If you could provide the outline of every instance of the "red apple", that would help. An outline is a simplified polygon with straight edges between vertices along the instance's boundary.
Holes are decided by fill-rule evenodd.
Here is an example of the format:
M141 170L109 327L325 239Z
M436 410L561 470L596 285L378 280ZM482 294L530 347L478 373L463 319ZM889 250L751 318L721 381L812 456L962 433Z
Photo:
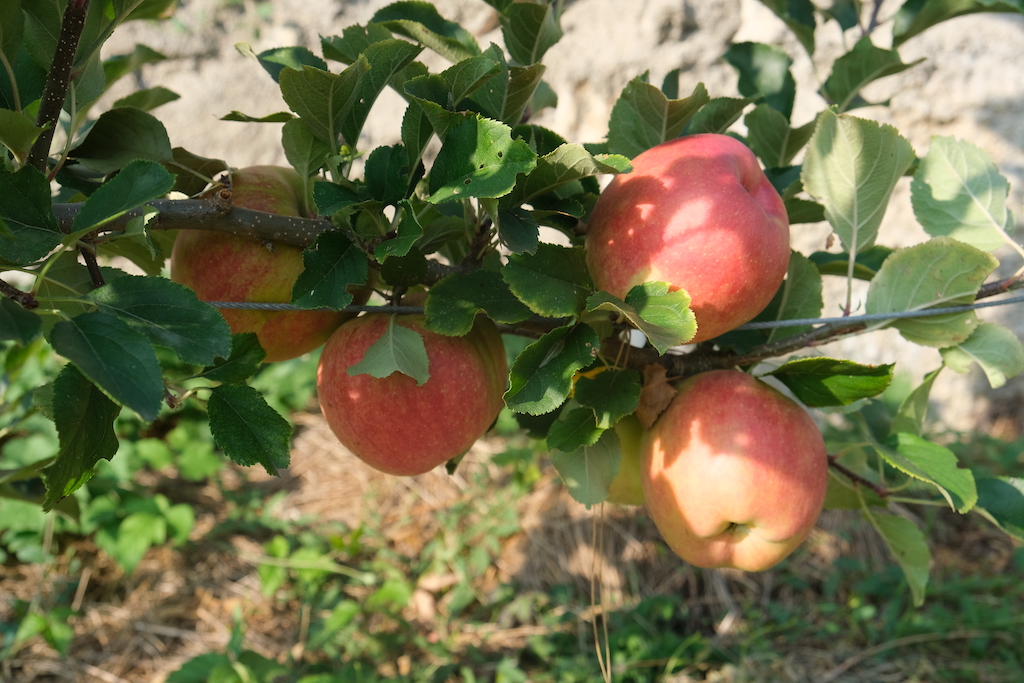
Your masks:
M589 220L586 239L587 263L597 287L623 299L633 286L652 281L665 281L689 294L698 329L692 343L711 339L752 319L766 307L786 275L790 254L788 217L782 200L761 169L754 154L745 144L727 135L699 134L673 139L641 153L633 161L633 172L617 176L601 194Z
M619 440L621 457L619 471L609 487L607 502L622 505L643 505L645 501L640 474L640 444L643 432L640 421L633 415L627 415L616 422L614 429Z
M203 301L286 303L290 301L293 284L303 269L302 248L207 230L181 230L176 237L170 260L170 279L190 287ZM266 353L265 362L275 362L297 357L320 346L341 323L351 318L352 314L315 311L274 311L221 309L233 333L254 332ZM232 203L236 206L289 216L302 216L303 190L301 178L293 169L273 166L255 166L234 171L231 177ZM356 303L364 303L370 292L364 289L358 293Z
M502 338L491 321L480 316L467 336L449 337L426 330L423 315L396 316L396 323L422 335L429 363L429 379L421 386L411 377L397 372L380 379L367 374L350 375L347 370L362 360L367 349L386 333L392 317L386 314L366 314L341 326L325 344L318 371L318 394L323 415L339 441L367 464L386 473L398 475L420 475L469 449L490 428L502 406L508 371Z
M653 520L671 549L688 563L701 567L731 567L758 572L774 566L800 545L814 527L824 501L827 482L827 456L821 432L804 408L772 387L738 370L719 370L700 374L683 381L676 398L643 437L641 475L646 501Z

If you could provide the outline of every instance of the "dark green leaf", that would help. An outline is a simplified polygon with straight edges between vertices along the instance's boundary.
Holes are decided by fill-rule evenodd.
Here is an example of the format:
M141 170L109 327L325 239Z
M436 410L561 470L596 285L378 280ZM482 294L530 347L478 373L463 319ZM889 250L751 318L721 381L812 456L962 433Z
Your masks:
M315 181L313 187L313 200L320 215L330 216L344 209L360 203L362 199L354 188L324 181Z
M175 176L170 173L159 162L139 159L129 163L113 178L101 186L85 201L75 219L73 227L74 232L87 232L118 216L137 208L149 201L163 197L174 187Z
M923 533L912 521L900 516L870 511L865 509L863 513L872 523L881 535L890 551L904 572L911 590L914 606L923 605L931 561L931 554Z
M414 206L407 200L401 200L400 205L402 212L400 220L395 232L395 236L380 243L374 250L374 255L377 261L382 264L390 257L403 257L410 253L413 246L423 235L423 227L419 224Z
M925 421L927 417L929 406L929 395L933 384L943 366L940 367L926 375L921 384L916 388L904 399L899 407L890 427L890 436L894 435L899 432L904 432L919 436L923 434Z
M87 297L103 311L115 315L146 336L151 342L174 350L184 363L210 365L218 358L228 357L231 349L231 333L222 315L214 308L200 301L192 290L162 277L138 277L126 276L112 281L90 293Z
M473 92L468 102L468 107L479 112L486 117L502 121L508 125L515 126L521 122L533 97L541 83L545 68L542 64L532 64L528 66L509 66L500 48L493 46L483 53L498 66L499 72L493 77L488 79L477 89Z
M430 2L405 0L392 3L376 12L371 21L382 24L393 32L418 42L453 62L457 62L480 54L480 48L471 34L457 23L444 19Z
M502 32L505 44L513 60L521 65L531 65L541 61L547 50L561 39L563 34L559 21L560 6L550 3L537 4L516 2L507 6L501 17Z
M499 238L504 246L514 253L535 253L539 245L539 223L529 211L520 208L509 210L501 209L498 213L498 218L495 222L497 226Z
M939 23L966 14L980 12L1005 12L1020 13L1024 12L1024 3L1020 0L906 0L894 17L893 34L893 44L896 48L906 41Z
M425 323L428 330L449 336L464 335L470 331L477 313L483 309L491 319L501 323L514 324L527 319L531 314L530 310L511 293L508 287L497 272L479 269L469 273L455 273L444 278L430 289L425 306Z
M523 253L510 255L507 263L501 270L502 277L515 295L536 313L549 317L573 316L582 312L587 299L593 288L589 273L586 267L584 250L578 247L566 247L542 242L534 254Z
M546 444L549 450L556 450L571 453L585 446L593 446L598 440L606 429L597 426L594 411L585 407L568 410L551 424L546 436Z
M510 373L510 387L504 396L505 403L514 412L538 415L552 411L564 402L572 389L573 377L577 371L591 364L599 347L599 339L595 331L587 325L567 325L548 332L521 352L513 364Z
M243 466L262 465L270 475L278 475L278 468L287 468L290 458L291 424L271 407L257 390L244 384L227 384L212 388L208 404L210 429L216 444L230 459Z
M775 13L787 26L793 33L805 49L809 55L813 55L815 50L815 34L816 23L814 14L816 7L811 0L760 0L763 4Z
M685 131L687 135L691 134L708 133L725 134L732 125L738 120L747 106L756 99L751 97L743 98L718 97L712 99L699 110L690 121Z
M180 99L178 94L162 86L157 86L150 88L136 91L125 97L116 100L113 104L114 107L132 107L146 111L150 111L164 104Z
M654 347L662 354L672 347L684 344L694 337L697 328L695 318L689 307L690 297L682 289L670 293L668 282L650 282L633 287L624 301L606 292L599 292L587 298L587 312L609 312L622 316L643 333Z
M241 333L232 335L231 351L227 359L220 359L197 376L211 381L225 383L243 383L256 373L261 367L266 354L260 345L256 333Z
M731 44L724 56L725 60L736 69L739 75L738 88L741 94L747 97L763 98L765 104L782 113L787 121L791 118L797 84L790 71L792 60L782 49L762 43L743 42Z
M332 230L321 233L313 244L303 252L304 270L296 280L292 293L292 304L309 309L328 308L332 310L340 310L351 304L353 296L348 290L349 285L365 285L368 275L368 265L366 255L341 232Z
M423 283L428 273L428 264L425 256L417 248L411 248L401 255L394 254L388 257L380 265L380 277L385 283L397 287L412 287ZM398 242L397 238L388 242Z
M911 63L903 63L897 51L884 49L874 46L869 37L865 36L859 40L851 51L834 62L831 73L823 85L821 92L828 102L837 106L839 114L851 108L860 92L866 85L883 77L901 72L921 62L923 58Z
M207 184L206 178L212 178L229 167L223 160L198 156L180 147L176 147L172 150L173 161L165 162L165 167L173 173L178 173L173 190L189 195L196 195L205 188Z
M166 56L147 46L140 44L136 44L132 52L113 56L104 60L103 65L106 87L108 88L119 79L139 69L146 64L156 63L165 60Z
M19 265L26 265L34 262L50 253L61 242L63 235L59 230L51 206L49 183L41 172L29 165L12 174L0 168L0 226L6 226L7 230L0 229L0 260Z
M360 361L348 368L347 373L351 376L367 374L377 378L385 378L396 372L411 376L421 387L429 378L429 362L422 336L416 330L407 328L396 322L396 315L391 315L388 327L379 339L368 348Z
M1024 479L1008 477L980 478L976 481L978 494L978 500L977 507L982 509L1003 530L1017 540L1024 542Z
M285 68L300 70L304 66L310 66L325 71L329 69L325 61L304 47L298 46L294 47L276 48L261 52L256 56L259 62L275 81L279 81L280 72Z
M361 80L369 69L369 63L362 57L338 75L306 65L301 71L289 68L282 70L279 78L282 95L289 108L301 117L313 135L329 145L333 150L337 148L337 141L349 114L358 99ZM356 140L346 140L350 145L355 146Z
M160 368L152 345L146 338L116 316L100 311L82 313L72 319L59 321L51 330L50 341L55 351L77 365L80 371L116 401L133 410L145 421L150 422L155 419L163 401L164 389Z
M805 318L815 318L820 316L823 306L822 289L823 285L821 276L814 264L798 252L793 251L784 281L766 310L771 310L771 317L759 315L755 320L789 320ZM780 339L807 331L811 326L810 325L772 329L768 336L768 341Z
M608 369L591 377L583 376L576 381L574 397L581 405L592 409L597 419L597 426L603 429L609 429L624 416L633 413L638 404L643 381L642 373L632 370L624 370Z
M74 492L94 475L93 469L100 459L110 460L118 449L118 440L112 426L121 409L72 365L66 365L54 382L52 410L59 437L60 449L54 462L41 473L47 486L47 494L42 506L49 511L60 500Z
M828 18L836 20L842 31L846 31L859 25L860 21L861 0L833 0L830 7L821 11Z
M17 158L24 158L43 129L36 126L33 119L24 113L0 108L0 145L6 146Z
M876 245L858 253L855 258L852 277L870 281L881 267L886 258L894 251L890 247ZM822 275L835 275L845 277L850 274L849 267L849 254L845 253L815 252L808 257Z
M5 296L0 298L0 341L13 341L23 346L28 344L39 335L42 325L40 316L27 310Z
M392 38L391 32L379 24L371 23L365 26L359 25L351 25L344 28L341 36L321 37L321 47L325 58L348 64L353 63L371 44Z
M782 168L788 166L796 155L809 142L816 125L816 119L798 128L791 128L788 121L782 113L766 104L760 104L746 115L744 120L747 127L747 142L756 155L770 168Z
M493 120L472 116L462 120L448 131L430 173L429 185L430 201L434 203L471 197L494 198L507 194L515 186L517 174L532 172L536 165L536 155L524 141L511 139L509 126Z
M404 198L408 192L410 180L407 157L403 146L399 144L392 146L380 146L374 149L366 159L365 172L366 187L370 197L386 205L394 205Z
M420 53L422 48L400 39L390 39L373 43L366 48L362 57L369 65L369 69L359 81L356 98L345 120L341 131L346 142L353 148L357 146L358 140L369 113L378 96L395 76L409 65Z
M710 100L704 84L698 84L691 95L685 99L670 100L656 87L648 83L645 74L630 81L620 95L613 107L609 122L608 145L609 152L632 158L646 150L681 134L697 111Z
M401 130L402 143L407 153L407 158L410 168L419 163L425 148L434 135L434 128L429 117L425 113L420 104L413 100L407 107L402 119Z
M630 171L632 167L628 159L619 155L593 155L581 146L576 144L564 143L537 159L536 167L529 173L517 179L516 185L512 192L501 205L511 207L517 207L534 199L554 191L575 181L601 174L616 174Z
M807 406L818 407L848 405L858 400L878 395L888 386L892 379L893 365L867 366L850 361L819 357L793 359L767 374L781 381Z
M305 121L298 118L293 118L285 122L282 128L282 147L289 164L299 173L300 177L307 178L317 173L334 151L330 145L313 135Z
M140 159L158 162L168 162L173 160L173 153L166 129L160 121L147 112L131 107L121 107L104 112L90 129L83 142L70 151L70 157L102 173L111 173L123 168L133 161Z
M295 117L291 112L277 112L259 117L249 115L233 109L229 114L223 116L220 120L225 121L260 123L282 123L291 120Z

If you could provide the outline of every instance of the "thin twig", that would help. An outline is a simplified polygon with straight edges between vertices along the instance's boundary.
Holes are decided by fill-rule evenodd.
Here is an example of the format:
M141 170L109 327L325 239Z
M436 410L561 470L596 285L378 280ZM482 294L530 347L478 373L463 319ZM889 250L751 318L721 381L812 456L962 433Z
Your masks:
M859 475L837 462L838 455L828 455L828 465L856 484L868 488L881 498L885 498L891 494L890 490L871 481Z

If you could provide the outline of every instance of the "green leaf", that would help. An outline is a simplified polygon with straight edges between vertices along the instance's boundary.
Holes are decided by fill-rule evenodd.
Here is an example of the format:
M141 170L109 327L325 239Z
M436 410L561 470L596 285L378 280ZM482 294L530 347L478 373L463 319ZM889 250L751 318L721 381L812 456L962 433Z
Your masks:
M694 337L697 328L695 318L689 307L690 299L684 290L669 291L669 284L662 282L649 282L633 287L624 301L606 292L598 292L589 297L586 304L586 312L591 313L606 311L623 316L635 327L644 333L650 343L662 354L672 347L684 344Z
M165 162L165 166L169 171L178 173L175 184L174 189L187 195L199 194L207 185L206 178L213 178L219 173L229 168L223 160L203 157L194 154L180 147L176 147L172 150L173 161Z
M886 246L877 245L856 254L852 276L855 278L869 281L874 278L884 262L894 250ZM845 277L850 273L849 266L849 253L833 253L821 251L812 253L808 258L817 268L820 275L836 275Z
M505 403L513 412L539 415L553 411L565 401L572 389L574 375L579 370L591 364L599 347L599 339L595 331L587 325L567 325L548 332L524 349L515 360L510 371L510 387L504 396Z
M804 148L813 134L818 121L814 120L797 128L791 128L788 121L782 113L766 104L759 104L745 116L744 122L747 127L747 142L756 155L770 168L782 168L788 166L799 151Z
M927 232L932 236L945 235L987 251L992 251L1009 241L1005 230L1013 225L1013 217L1006 205L1009 185L985 151L973 144L950 137L933 136L928 154L920 161L911 185L911 197L915 216Z
M165 196L174 186L175 176L170 173L159 162L139 159L129 163L113 178L99 187L84 203L75 219L73 227L73 232L87 232L150 201Z
M530 211L522 208L509 210L502 209L498 211L497 219L494 221L501 243L513 253L536 253L539 245L540 224Z
M89 293L87 298L96 304L100 310L116 316L147 337L151 342L174 350L184 363L210 365L218 358L226 358L231 352L231 332L222 315L214 308L200 301L191 289L162 277L145 277L125 276L114 280Z
M541 242L534 254L523 253L509 255L508 262L501 270L501 275L513 293L535 313L548 317L574 316L583 311L585 303L593 288L585 261L585 253L581 247L567 247Z
M957 372L962 374L967 372L973 363L978 363L984 372L992 388L1004 386L1008 377L1014 377L1024 370L1024 346L1015 334L1003 326L993 323L980 323L969 338L957 346L940 349L944 365Z
M231 349L227 358L218 360L212 365L206 368L196 376L215 382L228 383L243 383L255 374L261 367L266 354L260 345L256 333L240 333L232 335Z
M908 519L894 515L869 511L865 508L862 512L879 532L887 546L906 576L915 607L923 605L931 561L931 554L924 535L918 527Z
M362 57L369 65L369 69L359 81L356 98L344 122L342 129L343 137L350 146L356 147L362 130L372 107L380 94L388 84L420 54L423 48L400 39L389 39L372 43L364 51Z
M114 107L133 107L147 112L170 102L180 99L178 94L162 86L154 87L136 91L125 97L116 100L113 104Z
M1001 2L996 0L906 0L894 17L893 34L893 45L897 47L916 35L939 23L962 15L979 12L1010 12L1019 13L1024 12L1024 3L1020 0L1005 0Z
M363 201L354 188L324 181L315 181L313 185L313 200L319 214L326 216L331 216L339 211L357 204Z
M549 3L538 4L517 2L509 5L502 14L501 19L502 32L505 45L512 59L522 65L531 65L541 61L546 51L560 40L563 34L559 21L560 5Z
M163 124L151 114L132 107L122 107L105 111L89 130L83 142L70 151L70 157L97 171L106 174L119 170L138 159L160 162L169 162L173 160L173 153L167 132Z
M818 357L791 360L767 374L776 378L788 387L801 402L812 407L822 407L848 405L861 399L876 396L886 389L892 380L893 364L874 366L862 365L849 361Z
M277 83L281 72L285 68L290 68L296 70L301 70L303 66L310 66L325 71L329 68L324 60L314 54L307 48L299 46L291 47L275 48L263 51L256 56L258 61Z
M951 508L961 513L967 512L974 506L978 499L974 477L970 470L959 467L959 462L955 454L949 449L910 433L898 432L890 435L883 447L878 449L881 456L891 465L906 474L936 486Z
M412 168L419 164L423 153L427 145L434 136L434 128L431 121L420 104L414 100L409 103L403 116L401 127L401 138L403 146L406 150L409 167Z
M392 314L388 327L379 339L368 348L360 361L347 369L349 376L368 374L377 378L385 378L396 372L411 376L421 387L429 378L429 362L422 337L417 331L404 327L396 322L396 316Z
M212 388L208 404L210 427L215 443L230 459L243 466L262 465L270 475L278 475L278 468L287 468L290 458L291 424L267 404L265 400L257 390L244 384L227 384Z
M870 285L864 308L868 314L902 311L915 311L937 306L951 306L971 304L979 287L998 265L998 261L990 254L946 237L936 237L925 243L897 250L885 261ZM941 348L960 344L968 339L978 324L977 315L972 311L917 318L896 320L891 323L904 337L913 342ZM889 323L884 322L873 326L882 327Z
M585 446L591 446L595 444L604 432L605 428L598 427L595 420L595 414L592 409L583 407L568 410L555 421L548 430L546 437L546 444L548 449L562 451L567 453L575 451Z
M846 31L859 25L860 21L861 0L834 0L828 9L822 9L822 14L828 19L834 19L839 25L842 31Z
M375 13L370 22L381 24L393 32L418 42L454 63L480 54L480 48L471 34L457 23L444 19L430 2L400 1L389 4Z
M820 273L811 261L798 252L792 251L786 277L767 309L775 313L769 318L763 318L759 315L754 320L789 320L805 318L815 318L820 315L823 307L822 291L823 287ZM798 326L772 329L768 336L768 341L780 339L807 331L811 325Z
M404 199L399 202L402 212L394 237L380 243L374 250L374 255L377 261L383 264L389 257L402 257L407 255L416 243L423 235L423 229L418 220L415 208L409 200Z
M713 98L696 113L690 121L685 131L685 135L705 133L725 134L728 130L741 116L745 108L756 99L752 97L742 98L718 97Z
M166 56L159 52L145 45L136 44L132 52L113 56L103 60L103 69L107 89L119 79L140 69L145 65L166 60Z
M933 384L943 366L939 367L924 377L921 384L917 387L902 401L890 426L890 436L901 431L919 436L923 434L930 402L929 395Z
M25 265L35 262L50 253L61 242L63 235L58 228L51 204L49 183L41 172L29 165L12 174L0 168L0 260L19 265Z
M296 117L290 112L277 112L259 117L246 114L237 110L233 110L228 114L222 116L219 120L226 121L256 123L284 123Z
M1008 477L994 477L992 478L979 478L976 483L979 497L977 506L1002 529L1008 534L1019 541L1024 542L1024 479Z
M461 109L460 103L489 81L495 78L501 71L501 62L493 56L498 51L489 49L488 52L459 62L439 74L444 81L450 94L450 102L454 105L453 109Z
M302 70L284 69L280 75L281 94L291 110L301 117L313 135L331 147L332 151L337 149L338 139L348 116L359 96L361 79L369 69L369 63L362 57L338 75L308 66L303 66ZM346 140L353 148L358 140Z
M84 375L101 388L117 402L135 411L147 423L155 419L163 401L164 389L160 368L153 348L147 338L114 315L100 311L92 311L55 324L50 334L50 341L55 351L77 365Z
M295 282L292 293L292 304L307 309L327 308L333 310L340 310L352 304L353 296L348 290L349 285L364 285L368 277L368 266L366 254L341 231L329 230L320 234L314 243L303 252L304 269Z
M591 377L582 376L577 379L575 388L574 397L581 405L592 409L597 419L597 427L608 430L621 418L634 412L637 407L643 382L642 373L632 370L621 370L609 369Z
M631 80L623 90L613 107L609 121L608 152L632 158L652 147L680 135L700 108L710 101L705 85L699 83L689 97L683 99L669 100L660 89L648 83L645 74Z
M282 128L282 147L288 162L299 173L300 177L307 178L317 173L323 166L334 151L330 145L313 135L304 119L292 118L285 122Z
M16 158L24 158L43 129L36 126L33 119L24 113L0 108L0 144L6 146Z
M429 290L425 306L425 325L430 331L450 336L462 336L471 330L477 313L483 309L492 320L500 323L515 324L530 318L531 311L510 292L508 287L497 272L479 269L469 273L456 273L446 276Z
M0 341L13 341L23 346L27 345L41 333L42 323L40 316L27 310L9 298L5 296L0 298Z
M391 39L393 34L380 24L371 23L365 26L356 24L345 27L341 36L321 37L321 46L325 59L335 60L347 64L353 63L373 43Z
M811 0L760 0L763 4L776 14L785 23L808 53L813 56L815 49L815 38L814 34L816 26L815 15L815 6Z
M861 103L866 104L859 96L860 91L868 84L883 77L901 72L921 62L923 58L911 63L903 63L897 51L879 48L873 45L869 36L864 36L855 45L851 51L835 60L831 72L822 87L821 93L830 104L835 105L840 113L844 112Z
M366 187L370 197L386 205L395 205L405 197L408 191L410 180L407 157L403 146L399 144L392 146L379 146L370 153L366 160L364 173L365 177Z
M632 167L628 159L620 155L593 155L581 146L574 143L564 143L537 159L536 167L526 175L518 178L514 190L501 204L505 207L517 207L534 199L554 191L570 183L601 174L616 174L630 171Z
M503 196L514 188L517 174L532 172L536 165L536 155L523 140L512 140L510 127L500 122L471 115L449 129L431 170L429 180L430 202L435 203L471 197L492 198Z
M118 450L118 441L113 424L121 409L72 365L66 365L54 381L52 411L58 434L60 447L55 461L43 471L42 475L48 489L43 504L45 510L51 510L57 502L74 492L94 475L93 469L100 459L110 460Z
M762 98L767 105L783 114L788 122L791 116L796 92L796 84L790 69L793 61L782 49L763 43L742 42L731 44L724 56L725 60L736 69L739 75L738 90L743 96Z
M607 499L610 485L618 473L621 460L621 453L617 435L611 430L605 432L593 446L584 446L572 452L556 452L552 457L552 463L573 499L587 506L599 504Z
M825 206L825 215L848 252L855 254L873 245L892 192L897 182L914 160L914 152L909 142L892 127L845 115L838 116L829 109L819 116L817 127L810 141L801 175L803 186L812 197Z
M498 71L494 77L488 79L472 92L468 101L469 108L478 111L486 117L502 121L511 126L515 126L521 122L532 99L541 84L546 68L543 64L532 64L528 66L509 66L501 49L493 45L483 54L497 65Z

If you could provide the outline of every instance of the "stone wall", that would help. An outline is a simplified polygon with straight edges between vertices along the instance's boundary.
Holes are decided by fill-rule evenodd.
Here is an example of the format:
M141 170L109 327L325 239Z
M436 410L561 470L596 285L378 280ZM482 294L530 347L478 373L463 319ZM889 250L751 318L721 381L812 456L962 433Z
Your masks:
M815 91L828 74L830 62L853 44L856 30L844 37L835 22L819 26L813 63L781 21L756 0L566 0L563 23L566 36L546 55L547 79L561 98L557 108L543 113L537 120L573 141L601 141L614 100L628 80L647 70L656 84L672 69L682 69L681 92L702 81L713 95L737 95L735 72L720 59L730 40L767 42L784 48L793 58L798 90L794 124L808 122L824 105ZM139 41L163 53L169 60L143 68L141 84L166 86L182 96L156 112L168 127L172 142L200 155L222 158L233 166L285 162L280 144L280 125L224 122L218 118L235 109L258 116L286 109L275 84L257 63L235 48L235 43L247 42L255 51L302 44L319 53L319 36L335 35L351 23L365 23L384 2L380 0L185 0L172 22L129 25L118 31L106 47L109 55L128 51ZM923 156L933 135L954 135L984 147L1011 182L1012 204L1020 221L1024 162L1024 79L1024 16L977 14L950 21L910 40L900 51L905 62L925 58L917 67L873 84L865 94L872 101L891 100L891 106L860 109L855 114L894 124ZM1023 420L1021 380L993 394L979 371L964 377L945 371L933 389L941 420L957 429L988 425L992 407ZM820 349L822 353L875 363L896 361L900 370L918 378L941 363L938 352L906 343L892 330L837 342ZM910 211L909 180L903 179L885 219L880 242L894 246L913 244L926 238ZM480 0L437 0L442 15L460 21L484 44L501 39L493 9ZM380 98L365 129L364 148L397 141L401 99L388 91ZM829 232L827 225L795 226L794 245L805 253L823 248ZM1007 324L1024 337L1024 307L989 309L982 317ZM1010 274L1022 264L1009 250L1000 254ZM838 284L824 314L838 314ZM881 16L896 10L898 2L884 2ZM127 83L111 96L119 96L135 84ZM875 34L880 47L888 30Z

